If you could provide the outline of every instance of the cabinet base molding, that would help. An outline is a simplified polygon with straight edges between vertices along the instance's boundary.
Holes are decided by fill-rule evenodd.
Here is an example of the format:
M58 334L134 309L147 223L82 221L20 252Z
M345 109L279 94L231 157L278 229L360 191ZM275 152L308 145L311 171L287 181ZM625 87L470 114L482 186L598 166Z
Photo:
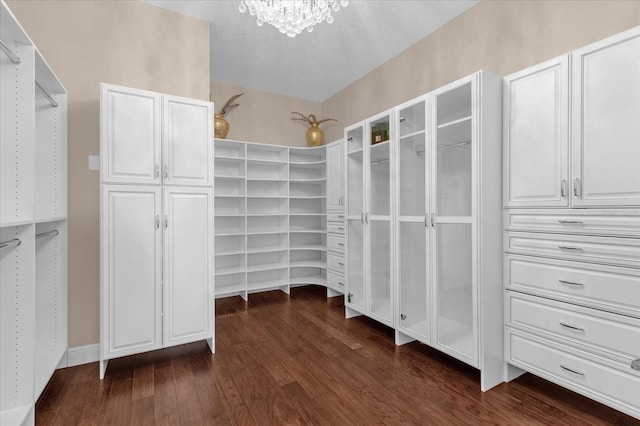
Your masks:
M68 348L66 359L66 365L63 367L72 367L99 361L100 357L100 343L92 344Z

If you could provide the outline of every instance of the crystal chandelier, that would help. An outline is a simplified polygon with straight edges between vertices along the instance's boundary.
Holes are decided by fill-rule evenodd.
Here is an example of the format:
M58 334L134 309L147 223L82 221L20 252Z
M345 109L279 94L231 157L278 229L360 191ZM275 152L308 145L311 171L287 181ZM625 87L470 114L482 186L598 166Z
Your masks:
M241 0L239 7L241 13L249 12L251 16L256 16L256 22L258 26L262 26L266 22L276 27L281 33L286 34L292 38L299 34L305 29L309 32L313 32L313 26L326 20L330 25L334 19L331 12L338 12L340 8L348 6L348 0Z

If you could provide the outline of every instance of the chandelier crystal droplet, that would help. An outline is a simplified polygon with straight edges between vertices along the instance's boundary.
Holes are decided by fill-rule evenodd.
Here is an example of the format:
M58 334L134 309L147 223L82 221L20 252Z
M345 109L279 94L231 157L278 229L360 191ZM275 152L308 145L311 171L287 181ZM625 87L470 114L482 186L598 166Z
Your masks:
M241 0L238 9L242 14L247 12L252 16L256 16L256 25L261 26L265 23L275 26L281 33L286 34L292 38L299 34L305 29L309 32L313 32L313 26L326 20L330 25L334 20L331 12L338 12L340 8L348 6L348 0Z

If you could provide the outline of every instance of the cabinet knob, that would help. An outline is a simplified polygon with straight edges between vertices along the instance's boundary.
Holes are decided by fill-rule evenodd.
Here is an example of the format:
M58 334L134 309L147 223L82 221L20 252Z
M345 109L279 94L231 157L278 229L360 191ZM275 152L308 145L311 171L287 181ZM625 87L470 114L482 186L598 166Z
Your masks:
M159 229L160 225L160 216L161 215L157 214L155 220L156 225L156 229Z
M406 118L402 116L400 117L399 118L399 122L402 123L406 120Z
M632 369L640 371L640 358L636 359L631 362L631 367Z
M573 182L573 188L574 196L576 197L580 197L581 191L580 184L580 180L579 178L575 178Z
M401 320L406 320L406 316L405 314L401 314L400 316Z
M155 166L155 178L158 178L160 173L160 167L157 163Z
M563 179L561 182L561 197L566 197L567 187L567 183L566 179Z

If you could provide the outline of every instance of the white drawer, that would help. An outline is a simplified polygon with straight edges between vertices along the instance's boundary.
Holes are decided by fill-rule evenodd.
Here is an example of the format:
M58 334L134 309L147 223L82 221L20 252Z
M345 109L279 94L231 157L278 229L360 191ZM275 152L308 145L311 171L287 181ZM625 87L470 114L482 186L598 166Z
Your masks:
M616 265L640 267L640 239L556 234L529 233L508 231L505 235L504 247L506 251L513 253L551 257L555 258L588 262L598 262Z
M628 237L640 237L640 209L590 209L534 210L519 209L515 210L505 210L505 229L535 232L552 232L572 234L606 235Z
M629 315L640 317L640 269L607 266L578 262L562 261L558 260L517 255L506 255L504 265L505 288L550 297Z
M344 234L345 232L345 227L344 223L335 223L329 222L327 225L327 232L329 233Z
M331 269L344 273L345 267L345 261L344 256L339 256L329 253L327 257L327 265L329 269Z
M329 213L327 216L327 220L330 222L339 222L344 223L345 219L345 215L342 213Z
M617 361L630 364L634 359L640 358L640 319L606 312L533 296L506 291L505 322L509 326L521 328L531 332L539 332L562 341L568 341L589 346L588 350L598 349L603 357L612 354Z
M640 418L640 372L633 370L629 367L620 366L620 369L609 364L590 354L507 328L505 343L505 354L507 362L558 384L585 395L633 416Z
M327 276L327 280L328 286L334 289L339 291L344 292L345 286L345 277L338 274L330 272L328 272Z
M344 253L345 249L345 240L344 236L328 235L327 240L327 246L329 251L333 251L337 252Z

